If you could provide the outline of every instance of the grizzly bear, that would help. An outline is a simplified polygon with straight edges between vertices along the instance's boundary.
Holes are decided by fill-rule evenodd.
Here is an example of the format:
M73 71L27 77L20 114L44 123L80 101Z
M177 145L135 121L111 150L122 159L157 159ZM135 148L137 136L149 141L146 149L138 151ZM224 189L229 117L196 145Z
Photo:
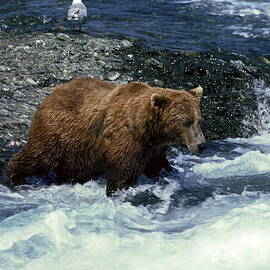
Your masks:
M13 156L7 165L5 172L12 185L24 184L26 177L55 173L59 178L59 183L81 183L85 180L105 174L107 185L106 195L110 196L116 191L136 185L138 177L143 174L149 177L156 177L162 168L168 171L172 169L166 157L166 152L169 145L176 144L183 146L194 153L200 151L206 143L200 127L201 116L199 105L203 90L200 86L188 92L154 87L138 82L134 82L119 86L112 83L87 77L74 80L56 87L53 91L39 106L32 121L28 142L19 152Z

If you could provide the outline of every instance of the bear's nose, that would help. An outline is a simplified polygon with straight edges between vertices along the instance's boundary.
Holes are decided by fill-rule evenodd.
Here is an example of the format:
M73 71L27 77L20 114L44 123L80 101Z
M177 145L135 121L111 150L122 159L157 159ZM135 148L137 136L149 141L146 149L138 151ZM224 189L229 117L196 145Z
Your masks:
M202 143L198 145L198 152L201 153L206 147L206 143Z

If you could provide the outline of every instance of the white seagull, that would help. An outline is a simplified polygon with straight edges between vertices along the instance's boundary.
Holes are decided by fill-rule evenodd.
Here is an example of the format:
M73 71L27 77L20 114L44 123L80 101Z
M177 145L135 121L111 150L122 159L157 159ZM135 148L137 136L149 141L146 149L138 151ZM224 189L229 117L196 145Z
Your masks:
M77 21L78 21L79 26L79 30L81 30L81 22L83 18L87 16L87 11L86 7L82 2L81 0L73 0L72 4L69 8L68 13L68 20Z

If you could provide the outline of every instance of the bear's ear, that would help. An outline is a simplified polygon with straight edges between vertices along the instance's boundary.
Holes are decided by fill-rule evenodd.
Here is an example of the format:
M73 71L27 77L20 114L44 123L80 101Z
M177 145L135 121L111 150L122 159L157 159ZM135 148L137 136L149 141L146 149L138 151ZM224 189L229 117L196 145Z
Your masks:
M191 90L190 91L191 94L196 98L198 103L200 103L203 92L203 88L200 86L198 86L198 87Z
M163 95L155 93L153 95L152 93L151 100L151 106L156 108L160 108L166 104L167 103L166 99Z

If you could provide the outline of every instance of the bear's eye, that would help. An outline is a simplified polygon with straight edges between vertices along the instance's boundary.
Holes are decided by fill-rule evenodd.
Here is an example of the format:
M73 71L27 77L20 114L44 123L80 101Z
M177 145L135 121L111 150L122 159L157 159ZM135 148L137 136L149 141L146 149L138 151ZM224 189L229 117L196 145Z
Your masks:
M186 127L190 127L193 123L193 120L189 119L186 119L184 122L184 126Z

